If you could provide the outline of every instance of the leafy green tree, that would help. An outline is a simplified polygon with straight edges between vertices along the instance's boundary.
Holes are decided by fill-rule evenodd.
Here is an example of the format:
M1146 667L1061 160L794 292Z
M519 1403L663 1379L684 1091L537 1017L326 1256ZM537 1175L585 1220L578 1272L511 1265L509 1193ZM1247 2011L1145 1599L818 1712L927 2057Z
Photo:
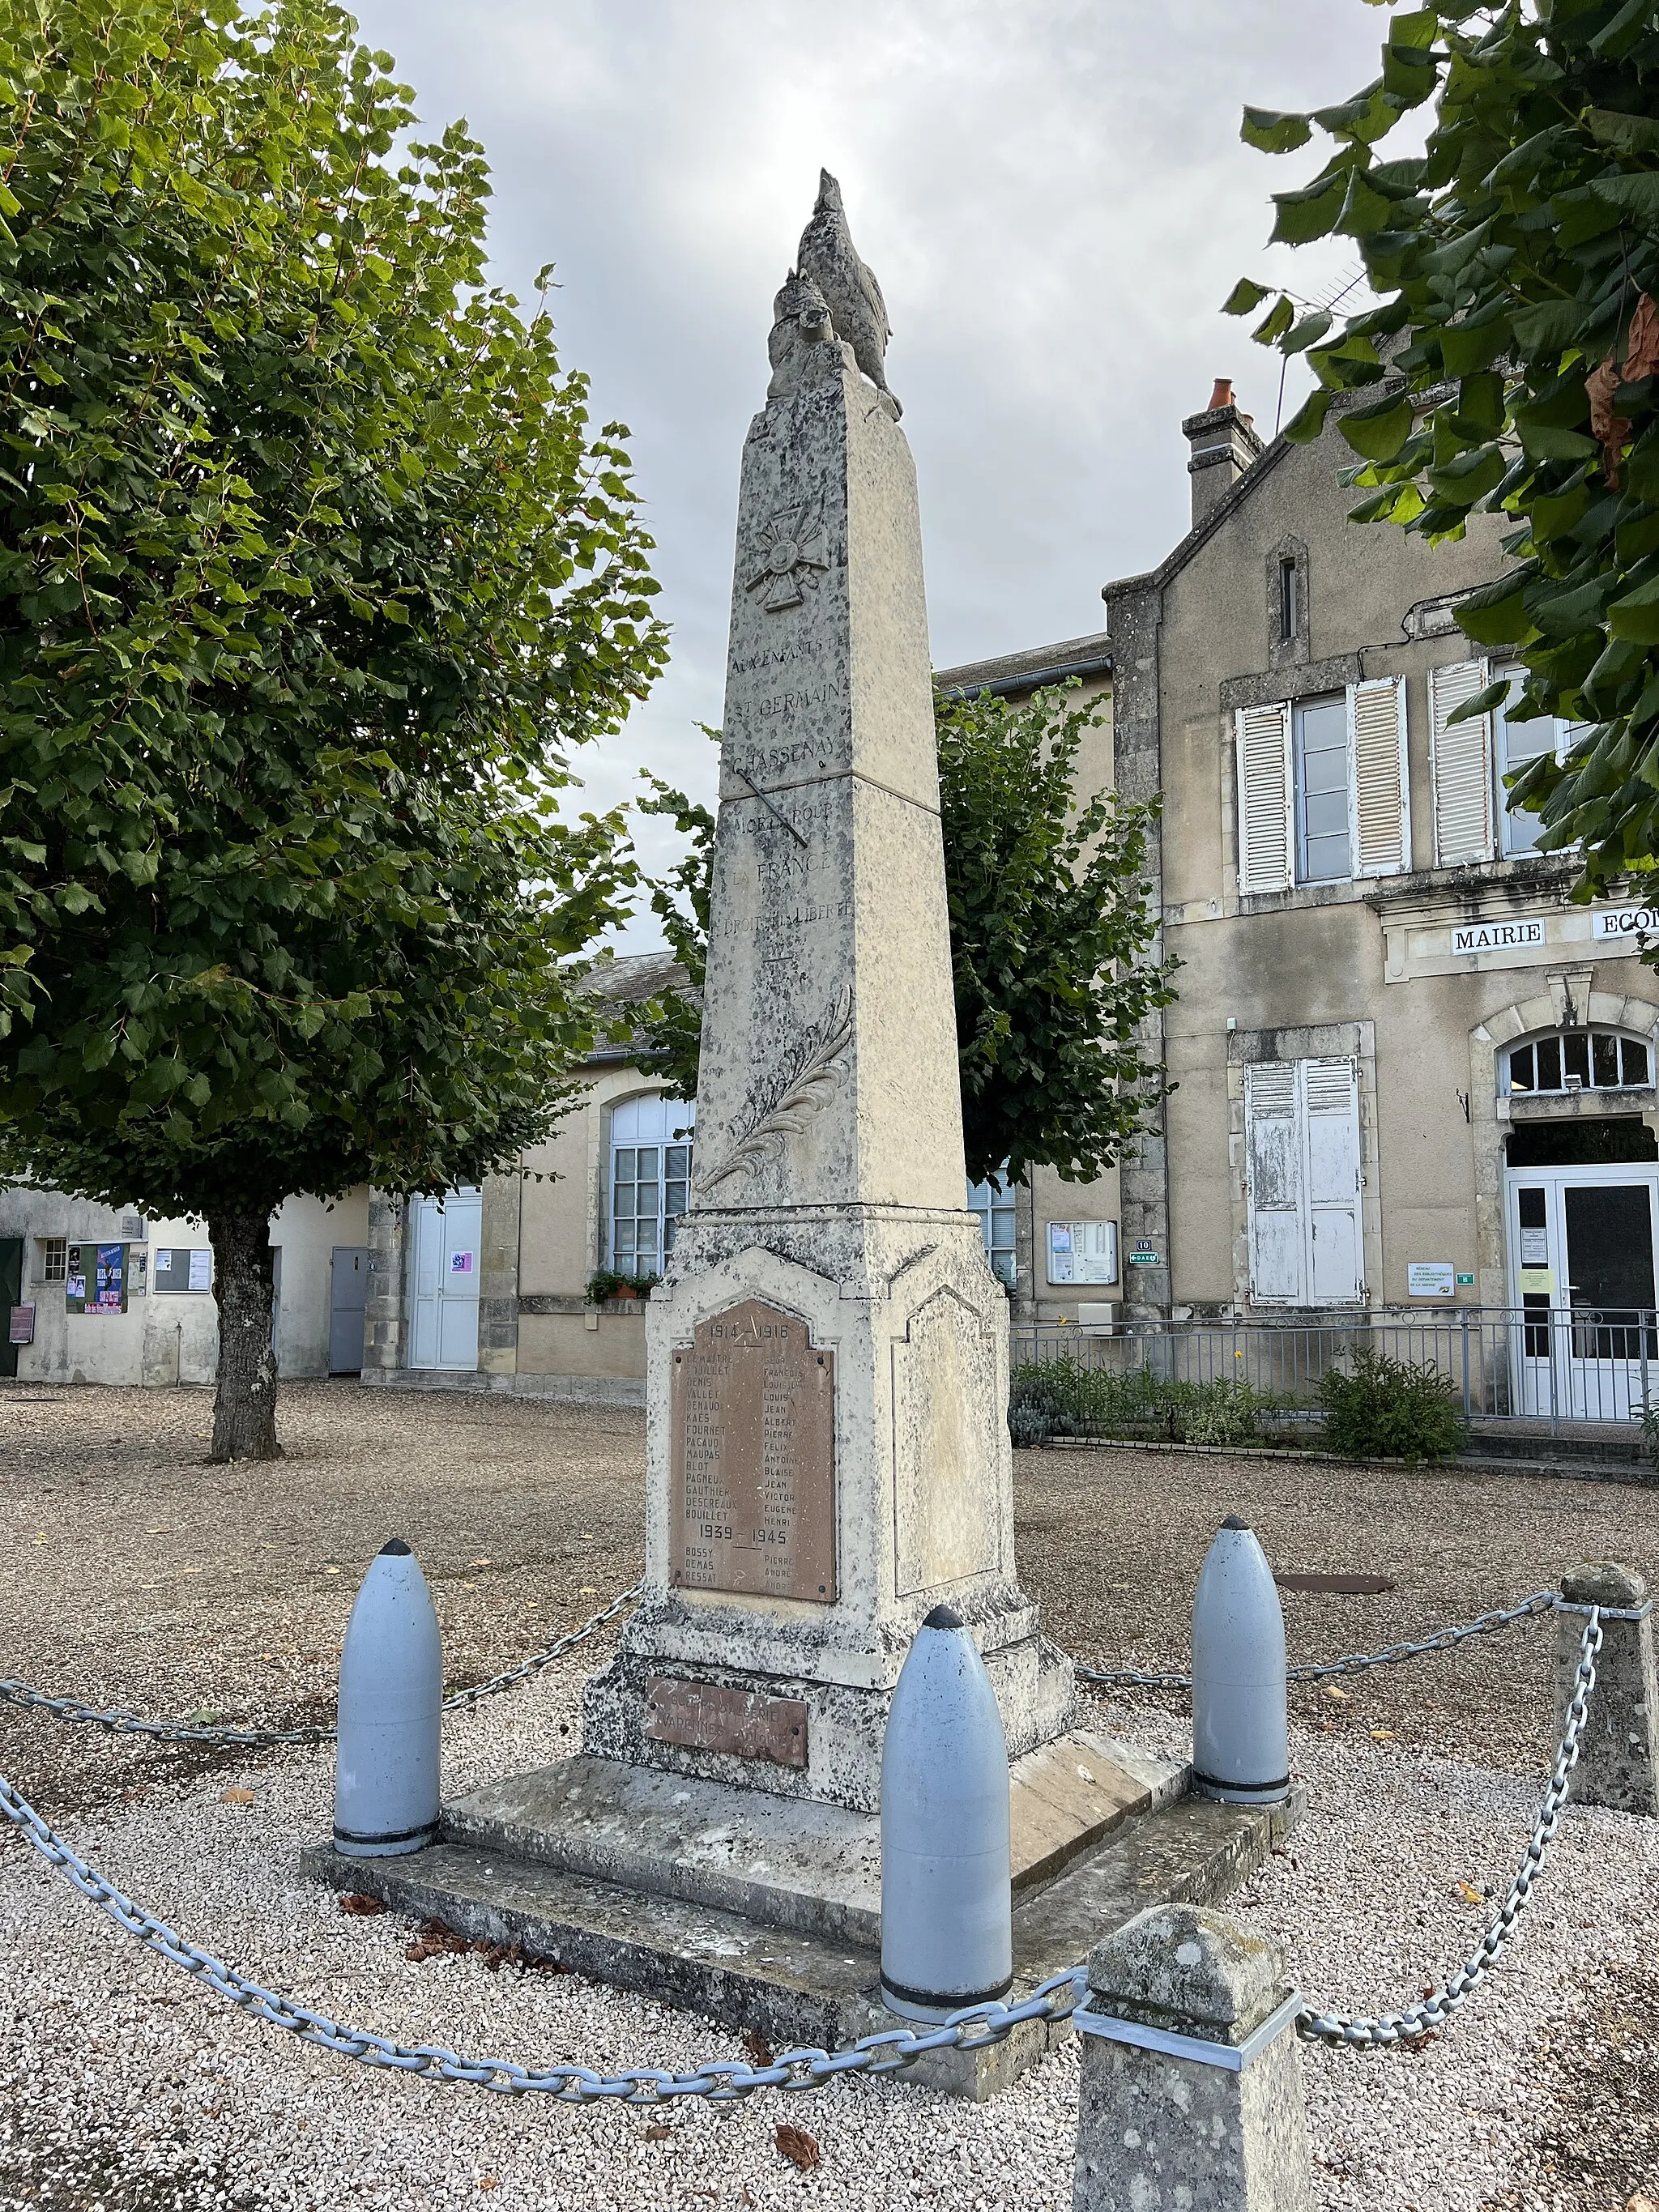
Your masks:
M1069 704L1059 688L1016 705L989 695L935 702L946 879L968 1176L979 1181L1003 1169L1016 1182L1033 1165L1049 1165L1076 1181L1095 1177L1149 1127L1166 1086L1145 1054L1143 1027L1152 1012L1173 1000L1172 965L1152 959L1158 920L1148 899L1145 870L1156 807L1123 804L1109 792L1077 804L1076 762L1085 733L1102 718L1092 703ZM714 819L708 810L653 780L657 793L646 810L666 814L695 842L671 880L654 888L653 902L676 956L699 991L704 978ZM666 997L642 1041L678 1097L695 1096L700 1016L696 1002Z
M638 1031L642 1048L654 1071L665 1079L670 1097L692 1101L696 1093L716 822L714 812L653 775L645 776L653 795L638 802L640 812L668 817L678 832L690 841L687 851L665 879L650 884L650 902L686 981L682 988L664 993L653 1002ZM699 724L711 741L720 742L720 732Z
M1317 127L1335 149L1310 184L1277 195L1274 240L1298 245L1339 233L1355 240L1378 304L1341 322L1279 294L1254 333L1287 355L1306 354L1320 381L1287 434L1315 436L1338 394L1353 394L1336 419L1358 461L1346 479L1366 492L1355 519L1393 521L1431 540L1458 537L1475 511L1512 515L1511 569L1458 606L1457 621L1475 641L1516 652L1529 671L1520 713L1556 714L1590 725L1563 767L1542 759L1516 783L1517 794L1543 816L1547 848L1583 841L1585 896L1659 856L1659 6L1655 0L1540 0L1535 8L1441 0L1390 19L1378 77L1348 100L1307 116L1245 110L1244 140L1275 154L1301 147ZM1382 143L1406 115L1433 100L1435 111L1423 155L1385 160ZM1270 295L1243 279L1226 305L1249 313ZM1462 712L1484 712L1502 696L1497 684Z
M620 816L558 817L570 746L618 725L665 657L620 426L590 431L583 377L561 369L547 313L484 286L485 161L461 125L411 143L412 97L328 0L286 0L244 14L233 0L11 0L0 46L0 317L4 319L0 478L0 1172L153 1212L204 1214L214 1249L222 1337L213 1456L276 1453L269 1214L295 1190L331 1196L366 1180L401 1193L438 1191L509 1164L562 1111L597 1018L575 957L623 910L635 872Z
M1159 920L1149 899L1146 866L1157 805L1127 804L1109 791L1078 801L1075 763L1085 733L1103 718L1096 704L1068 702L1062 686L1016 704L988 694L936 703L950 926L968 1176L979 1181L1003 1166L1012 1182L1042 1164L1079 1182L1097 1176L1150 1127L1165 1092L1162 1073L1145 1058L1144 1026L1155 1010L1173 1002L1172 964L1152 959Z

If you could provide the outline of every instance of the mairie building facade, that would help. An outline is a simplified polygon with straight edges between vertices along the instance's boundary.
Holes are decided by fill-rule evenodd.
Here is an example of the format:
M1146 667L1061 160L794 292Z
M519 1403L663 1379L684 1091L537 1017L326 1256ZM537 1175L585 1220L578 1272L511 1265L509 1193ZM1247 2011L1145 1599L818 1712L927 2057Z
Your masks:
M1207 409L1186 421L1193 527L1156 570L1106 584L1101 633L940 672L941 689L1018 696L1073 672L1109 718L1109 775L1125 795L1162 801L1152 889L1179 994L1146 1037L1173 1084L1158 1131L1100 1182L1078 1187L1039 1171L1017 1196L1016 1312L1024 1322L1328 1318L1368 1308L1651 1308L1658 1177L1654 1079L1659 983L1639 950L1659 921L1635 898L1574 904L1572 859L1538 853L1536 817L1510 809L1504 777L1572 733L1553 721L1449 717L1506 670L1454 625L1458 595L1503 574L1498 520L1472 515L1465 540L1432 548L1393 527L1354 526L1338 471L1352 459L1334 418L1315 444L1262 443L1220 382Z

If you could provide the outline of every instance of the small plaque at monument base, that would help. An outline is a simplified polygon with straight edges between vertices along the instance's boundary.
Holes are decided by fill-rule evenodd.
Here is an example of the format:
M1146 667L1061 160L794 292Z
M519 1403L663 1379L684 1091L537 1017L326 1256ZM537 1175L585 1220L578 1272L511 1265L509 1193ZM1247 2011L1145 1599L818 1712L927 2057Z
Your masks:
M807 1763L807 1706L803 1701L767 1698L718 1684L670 1676L652 1676L647 1681L644 1734L647 1740L696 1749L719 1752L804 1771Z
M805 1322L758 1300L748 1300L698 1325L692 1343L672 1355L671 1581L678 1588L830 1603L836 1592L835 1354L812 1346Z

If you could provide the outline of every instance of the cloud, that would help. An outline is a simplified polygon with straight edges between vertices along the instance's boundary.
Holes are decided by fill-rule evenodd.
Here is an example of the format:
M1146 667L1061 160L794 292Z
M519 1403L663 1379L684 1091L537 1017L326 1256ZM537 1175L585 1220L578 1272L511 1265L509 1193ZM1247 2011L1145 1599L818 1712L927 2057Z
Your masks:
M764 386L770 304L811 207L821 163L840 175L859 249L879 274L896 328L887 364L919 465L933 654L939 665L1097 629L1101 582L1152 565L1183 531L1189 502L1180 417L1203 406L1215 374L1231 374L1263 430L1274 424L1279 368L1218 305L1242 271L1313 292L1341 272L1341 249L1266 250L1269 193L1306 179L1316 149L1274 161L1237 143L1240 106L1304 107L1343 98L1374 76L1384 18L1349 0L840 0L834 9L743 0L358 0L362 36L393 53L428 125L465 114L485 146L495 175L490 236L496 276L522 293L543 261L558 264L555 312L566 362L590 372L597 416L628 422L674 640L674 664L647 705L584 769L593 802L624 796L641 761L708 795L714 756L693 725L720 720L739 448ZM659 860L662 830L644 823L641 848ZM648 915L629 938L653 941Z

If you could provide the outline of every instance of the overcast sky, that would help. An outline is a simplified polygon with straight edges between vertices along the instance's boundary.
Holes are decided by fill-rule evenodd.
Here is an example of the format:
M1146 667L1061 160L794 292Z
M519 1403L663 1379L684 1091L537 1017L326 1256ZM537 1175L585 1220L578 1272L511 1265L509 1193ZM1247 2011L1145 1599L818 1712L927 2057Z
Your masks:
M895 329L886 364L918 464L934 665L939 666L1098 630L1102 582L1153 565L1185 528L1189 494L1179 420L1205 405L1216 374L1231 374L1264 434L1275 425L1279 363L1218 307L1241 272L1316 295L1346 273L1341 247L1265 252L1270 191L1306 181L1317 149L1273 160L1238 143L1240 106L1306 107L1343 99L1374 76L1386 17L1360 0L359 0L363 37L392 53L430 125L464 115L485 146L495 178L491 237L496 277L524 295L543 262L556 263L562 356L592 375L596 416L628 423L672 636L672 666L622 736L585 760L589 799L608 805L628 793L641 762L709 796L713 752L693 726L720 721L738 465L745 425L764 394L770 309L826 166L840 177L856 243L881 280ZM639 844L655 866L666 857L657 824L643 823ZM656 941L649 914L628 935L634 947Z

